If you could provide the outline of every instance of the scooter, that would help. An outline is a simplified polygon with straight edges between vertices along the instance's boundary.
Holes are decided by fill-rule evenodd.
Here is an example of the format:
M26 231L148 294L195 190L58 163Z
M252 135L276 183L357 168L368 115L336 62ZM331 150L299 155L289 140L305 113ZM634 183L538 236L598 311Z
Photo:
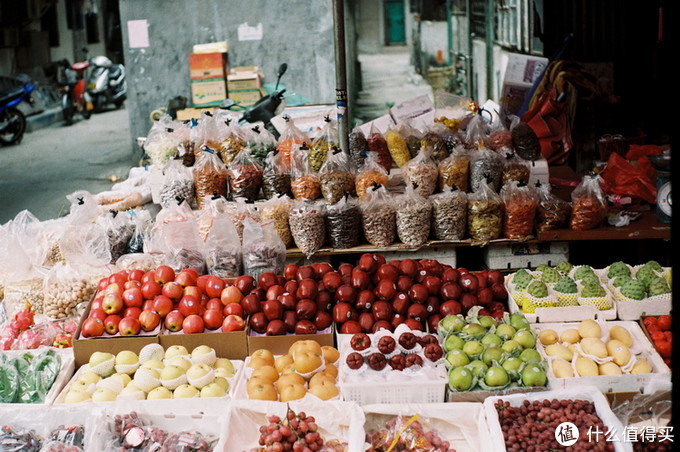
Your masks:
M5 88L0 93L0 144L5 145L17 144L21 142L26 129L26 120L25 116L17 107L21 102L26 101L33 105L34 101L32 94L36 87L28 76L22 74L15 77L1 77L0 81Z
M101 112L107 104L113 103L117 109L122 106L127 97L127 88L125 67L121 64L114 64L110 59L105 56L97 56L89 59L90 69L87 79L87 93L92 99L95 112ZM83 49L86 53L88 49Z
M93 104L90 97L86 92L84 74L89 65L87 61L70 64L65 58L59 62L62 71L59 81L59 88L62 95L62 110L66 126L74 124L74 117L76 112L80 113L84 119L88 119L92 116Z

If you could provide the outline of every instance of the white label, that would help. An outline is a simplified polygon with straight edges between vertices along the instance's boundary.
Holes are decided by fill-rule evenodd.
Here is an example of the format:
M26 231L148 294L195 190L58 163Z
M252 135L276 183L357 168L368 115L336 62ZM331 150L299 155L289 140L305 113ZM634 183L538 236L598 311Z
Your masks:
M425 94L403 102L391 108L389 111L395 123L398 123L405 120L410 120L412 126L416 127L429 126L434 120L434 106L430 98L427 94Z
M670 217L672 216L672 208L671 187L671 183L667 182L660 187L657 192L657 203L660 210L665 214Z
M148 24L147 20L132 20L127 22L128 29L129 45L130 48L145 48L149 46Z
M263 27L262 22L253 27L249 26L246 22L238 26L238 41L247 41L262 40L263 34Z

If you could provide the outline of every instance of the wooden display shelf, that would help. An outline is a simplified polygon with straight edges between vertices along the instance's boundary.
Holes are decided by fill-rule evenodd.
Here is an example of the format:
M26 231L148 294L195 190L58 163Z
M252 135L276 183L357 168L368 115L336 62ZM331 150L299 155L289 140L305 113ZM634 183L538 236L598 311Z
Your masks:
M538 241L585 241L641 239L662 239L669 240L671 237L671 228L670 224L661 223L655 217L653 211L648 211L641 214L640 218L632 222L627 226L617 227L606 225L591 230L581 231L566 229L538 232Z

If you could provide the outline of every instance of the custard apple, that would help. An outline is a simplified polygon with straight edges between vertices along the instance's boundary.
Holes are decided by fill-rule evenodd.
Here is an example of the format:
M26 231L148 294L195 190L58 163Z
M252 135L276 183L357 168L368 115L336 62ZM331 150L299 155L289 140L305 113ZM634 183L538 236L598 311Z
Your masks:
M530 283L527 289L528 294L536 298L543 298L548 296L548 289L547 285L543 282L538 280L535 280Z
M544 272L545 270L551 268L547 265L545 264L541 264L536 267L535 271L540 272Z
M567 294L572 294L577 293L577 286L574 280L567 276L563 276L557 283L554 287L556 291Z
M584 276L591 274L594 274L594 271L592 267L585 265L584 266L580 266L575 270L574 275L574 279L576 280L580 280L584 278Z
M541 280L546 283L555 283L559 281L561 276L557 270L553 268L549 267L542 272L541 276Z
M602 297L606 296L605 290L600 284L596 283L587 283L583 288L581 293L581 297L585 298Z
M515 290L520 291L526 291L529 285L533 280L533 278L530 279L524 280L523 279L515 284Z
M662 266L656 261L654 260L650 260L650 261L643 265L652 268L653 270L658 272L662 272L663 270Z
M666 280L662 277L656 277L650 282L649 287L649 296L654 296L668 293L672 292Z
M573 267L573 265L567 261L563 261L559 263L558 263L556 267L555 267L560 273L565 274L565 275L569 273Z
M651 266L647 266L645 265L640 268L637 272L635 278L641 282L647 287L648 287L651 281L655 278L659 276Z
M622 295L628 298L636 300L643 300L646 296L646 289L645 284L640 281L636 279L631 279L622 286L620 290Z
M525 281L527 282L527 285L533 278L529 272L525 269L519 269L514 275L512 279L512 283L517 285L518 284Z
M631 280L632 280L632 277L627 275L620 275L622 276L618 276L613 280L612 285L615 287L621 287L626 283Z
M621 261L619 261L610 265L609 270L607 276L610 280L618 276L631 276L631 270L629 266L625 263Z

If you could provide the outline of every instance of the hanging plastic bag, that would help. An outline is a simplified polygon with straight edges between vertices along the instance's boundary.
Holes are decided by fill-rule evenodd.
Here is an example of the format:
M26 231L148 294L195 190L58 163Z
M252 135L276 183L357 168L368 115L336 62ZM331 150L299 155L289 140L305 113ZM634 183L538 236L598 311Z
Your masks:
M276 149L276 139L273 134L266 129L259 126L255 126L246 130L246 137L247 145L251 151L251 156L257 160L260 166L264 167L267 156Z
M436 164L431 158L429 153L425 148L421 148L421 150L417 156L402 167L402 171L405 183L408 186L416 185L416 193L421 196L426 198L433 194L437 186L439 172Z
M466 193L448 185L441 193L430 196L430 201L432 205L432 222L433 236L438 240L449 240L453 241L462 240L465 236L467 225L467 197Z
M310 141L309 137L296 127L293 120L287 115L283 117L286 122L285 127L278 140L276 145L278 150L282 156L281 162L284 169L291 169L291 155L294 149L304 144L309 144L311 140Z
M244 223L245 219L249 218L256 222L260 222L260 217L253 204L247 202L247 200L243 198L235 198L235 207L232 216L232 220L236 228L239 238L243 239Z
M472 192L476 192L480 187L482 182L486 183L492 190L498 192L501 183L503 168L503 163L500 155L486 148L482 148L471 152L470 169L470 187Z
M191 206L196 205L195 192L195 186L192 172L185 166L180 159L176 158L168 162L163 170L164 178L164 182L159 192L160 202L161 207L166 207L175 202L178 197L185 199Z
M229 166L234 159L240 152L246 148L247 144L245 131L234 124L231 124L230 120L227 120L225 125L227 125L224 136L222 138L217 148L217 152L220 158L225 165Z
M351 132L349 136L349 148L350 158L354 166L354 169L358 171L363 165L368 152L368 144L365 135L357 125Z
M206 196L211 196L215 194L226 197L227 193L227 187L228 171L224 165L212 149L208 147L204 147L197 156L193 171L194 185L195 183L196 202L199 209L203 208L204 202Z
M325 213L322 205L309 200L293 202L289 216L289 223L294 242L301 252L309 258L325 244Z
M538 202L536 218L536 227L538 231L548 231L562 228L566 225L571 213L571 207L568 202L558 198L550 192L550 184L540 184L537 188Z
M202 274L205 269L205 264L195 215L187 203L183 201L162 210L157 215L155 228L161 248L166 257L166 264L178 272L186 268L191 268Z
M267 221L261 224L246 218L244 221L244 230L242 252L244 274L252 276L257 281L260 275L266 272L272 272L276 274L282 274L285 263L286 251L285 246L276 232L272 221Z
M209 274L217 276L221 278L234 278L241 275L242 259L241 241L231 218L227 213L216 213L212 221L211 227L208 233L203 247L207 270Z
M376 153L370 152L366 158L364 164L357 174L355 180L355 187L356 193L359 198L363 198L369 188L377 184L382 186L386 186L389 180L389 172L384 169L378 162Z
M134 225L131 220L130 216L124 213L119 213L114 211L100 217L100 223L105 230L107 235L110 249L111 259L110 263L114 263L121 256L127 253L127 248L134 231Z
M318 175L310 171L308 162L309 154L309 149L305 144L294 149L290 155L291 177L291 190L294 197L297 200L309 199L314 200L321 197L320 181Z
M509 149L504 147L497 152L502 156L505 156L503 163L503 167L501 181L501 187L512 181L518 182L521 184L528 184L531 172L531 163L521 158Z
M447 132L448 128L442 124L434 123L424 135L421 141L422 147L428 150L432 159L437 163L441 162L449 156L450 152L449 148L443 137L445 134L448 136Z
M265 198L270 199L282 194L292 197L291 184L291 178L290 171L285 168L282 162L282 156L276 149L270 152L266 159L263 174L262 190Z
M372 124L367 141L368 151L375 153L377 163L385 169L385 171L389 172L393 165L393 161L389 151L387 143L383 135L374 124Z
M170 115L164 115L159 121L154 122L148 134L143 146L144 150L149 157L152 164L161 166L178 154L178 141L177 137L173 132L180 125L171 119Z
M396 222L397 234L401 242L411 247L416 247L421 246L426 243L430 233L432 206L428 199L419 194L416 184L408 184L404 194L396 198Z
M258 197L262 183L263 177L263 171L256 159L251 156L249 148L245 148L234 157L228 168L229 194L234 198L244 198L249 201L254 202Z
M347 194L355 195L355 179L351 169L351 165L347 154L336 147L329 154L319 172L320 187L321 193L326 201L331 204L334 204Z
M325 123L321 133L315 138L312 141L309 153L309 169L314 172L319 172L327 158L327 154L333 151L333 149L338 147L338 137L337 122L332 120L328 115L324 119Z
M326 210L326 233L330 246L335 249L346 249L358 246L361 233L361 211L357 203L344 196L338 202L328 206Z
M443 191L448 187L455 187L464 192L469 192L469 183L470 161L469 152L460 144L447 158L440 162L438 167L439 177L439 190Z
M607 213L607 204L604 195L600 186L600 176L593 177L585 175L582 179L580 183L574 190L571 195L572 205L572 210L570 220L570 228L574 230L587 230L597 228L603 223Z
M362 228L366 241L372 245L378 247L386 247L390 245L395 241L396 233L396 215L395 204L393 199L382 185L377 184L367 189L366 195L362 198L360 203L362 216Z
M477 191L468 195L468 233L473 240L483 241L487 241L499 238L501 233L502 220L503 216L503 203L499 196L485 181L481 181Z
M484 146L484 142L486 141L489 134L489 128L488 124L482 116L476 113L469 121L466 126L464 144L467 150L474 150Z
M263 203L260 209L260 216L262 221L272 220L273 222L274 228L287 249L289 247L293 244L293 240L289 224L289 215L291 207L291 201L290 197L284 194L280 194Z
M506 238L513 239L525 239L531 237L533 232L538 202L536 194L532 188L526 185L521 184L516 181L511 181L501 189L500 196L504 204L503 234Z
M398 167L402 167L412 158L406 142L404 138L396 128L391 128L386 131L384 136L391 158Z

